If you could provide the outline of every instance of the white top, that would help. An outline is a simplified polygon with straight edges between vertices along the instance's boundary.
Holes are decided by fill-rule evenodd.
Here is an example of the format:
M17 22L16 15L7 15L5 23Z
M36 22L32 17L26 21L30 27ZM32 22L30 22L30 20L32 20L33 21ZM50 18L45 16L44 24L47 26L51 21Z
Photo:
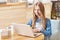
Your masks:
M36 23L36 28L40 30L44 29L43 28L41 23Z

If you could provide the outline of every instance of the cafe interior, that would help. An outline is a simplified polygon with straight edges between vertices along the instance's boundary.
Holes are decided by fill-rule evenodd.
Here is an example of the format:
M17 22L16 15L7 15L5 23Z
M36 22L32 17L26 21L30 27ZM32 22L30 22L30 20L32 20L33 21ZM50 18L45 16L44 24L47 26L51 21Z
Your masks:
M44 34L42 34L36 37L30 37L22 35L19 35L18 32L20 32L20 29L16 29L15 31L14 24L27 24L27 23L30 19L31 18L34 16L31 14L33 14L33 10L34 4L38 2L42 2L44 6L45 10L45 17L49 19L50 19L51 23L51 26L52 34L50 38L50 40L60 40L59 36L60 38L60 0L0 0L0 40L44 40ZM30 33L28 31L27 33L24 34ZM22 31L23 33L25 32L23 31ZM28 34L30 35L32 34ZM24 31L24 28L23 29ZM18 30L18 31L17 32L17 30ZM48 38L48 40L49 40L49 39Z

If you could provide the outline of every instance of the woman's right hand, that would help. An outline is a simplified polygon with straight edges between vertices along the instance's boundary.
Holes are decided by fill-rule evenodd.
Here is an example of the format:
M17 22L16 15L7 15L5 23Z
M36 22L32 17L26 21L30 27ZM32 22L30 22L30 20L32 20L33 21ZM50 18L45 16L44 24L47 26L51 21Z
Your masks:
M39 33L40 31L41 30L34 28L36 29L32 29L33 32L35 33Z

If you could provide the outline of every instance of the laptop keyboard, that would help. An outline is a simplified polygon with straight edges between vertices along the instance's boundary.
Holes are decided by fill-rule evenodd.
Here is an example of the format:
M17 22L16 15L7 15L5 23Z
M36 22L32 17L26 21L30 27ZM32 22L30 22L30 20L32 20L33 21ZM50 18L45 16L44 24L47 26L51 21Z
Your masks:
M42 34L40 33L34 33L34 36L38 36Z

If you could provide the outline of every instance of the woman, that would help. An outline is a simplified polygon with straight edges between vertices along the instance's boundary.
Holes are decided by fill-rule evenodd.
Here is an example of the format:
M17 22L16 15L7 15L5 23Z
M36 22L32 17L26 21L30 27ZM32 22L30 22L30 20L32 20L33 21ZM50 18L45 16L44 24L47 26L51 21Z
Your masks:
M28 21L28 25L29 25L33 28L33 32L40 32L44 34L45 36L45 40L49 40L48 39L51 35L51 24L49 19L45 18L45 11L44 6L41 2L37 2L34 6L33 11L33 19L30 19L29 23Z

